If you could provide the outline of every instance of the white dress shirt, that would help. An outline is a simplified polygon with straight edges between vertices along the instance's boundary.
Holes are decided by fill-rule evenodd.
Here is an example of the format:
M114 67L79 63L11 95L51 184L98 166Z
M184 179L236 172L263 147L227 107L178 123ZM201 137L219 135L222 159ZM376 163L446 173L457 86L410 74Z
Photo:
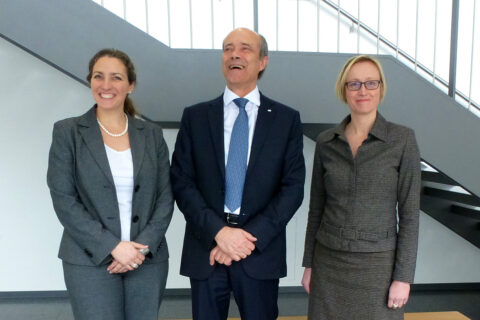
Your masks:
M239 113L239 107L232 101L235 99L240 97L226 87L223 95L224 105L224 143L225 165L227 165L230 141L233 128L236 119ZM243 97L249 100L245 107L248 118L249 131L247 164L249 160L254 131L258 113L258 109L260 105L260 94L257 86L256 88ZM225 212L231 212L225 204L224 208ZM241 208L239 208L232 213L239 214Z

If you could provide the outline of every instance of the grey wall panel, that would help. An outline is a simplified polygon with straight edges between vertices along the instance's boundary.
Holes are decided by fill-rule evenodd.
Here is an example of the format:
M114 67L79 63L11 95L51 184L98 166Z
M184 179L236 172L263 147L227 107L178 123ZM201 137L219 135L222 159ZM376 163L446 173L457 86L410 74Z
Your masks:
M0 0L0 33L81 79L86 77L88 59L98 50L105 47L115 47L126 51L132 58L138 69L138 86L133 96L141 111L154 120L167 121L178 121L185 106L216 97L223 91L224 83L220 68L221 54L220 50L187 50L171 49L91 1L79 0L54 0L42 1L20 0ZM480 196L480 180L476 174L480 160L480 148L475 147L480 136L480 119L472 115L431 84L391 57L380 57L384 65L389 87L385 102L380 109L389 120L407 125L416 130L423 157L476 194ZM330 123L340 121L348 111L334 96L334 85L338 72L349 55L320 53L272 52L269 66L259 86L264 93L298 109L304 121Z
M48 149L53 121L85 112L93 102L88 88L0 38L0 69L5 76L0 78L0 106L5 120L0 129L0 137L4 151L0 161L4 169L0 183L0 216L3 222L0 226L0 251L4 260L0 277L0 291L60 290L64 288L60 262L56 257L62 227L54 215L45 181ZM86 76L88 59L98 49L111 46L121 48L129 53L137 66L139 81L134 97L145 114L155 120L178 121L184 106L215 97L222 92L224 83L220 67L221 52L213 50L171 50L88 0L12 1L0 0L0 33L82 79ZM480 135L478 120L429 83L390 57L381 57L386 72L389 90L380 111L390 120L408 125L416 130L423 157L474 191L480 190L478 177L479 149L474 147ZM272 52L266 73L259 86L264 93L300 110L304 122L337 122L347 114L347 108L336 100L333 89L337 74L348 55L306 53ZM479 282L480 250L422 214L417 278L417 283ZM281 281L282 285L298 285L302 274L301 262L310 184L314 142L305 139L305 156L308 174L303 205L288 227L288 277ZM188 280L178 275L181 244L184 223L181 215L177 210L168 234L172 255L168 288L188 287ZM172 152L176 130L165 130L165 137ZM463 261L461 273L456 272L457 260ZM442 261L453 253L455 260Z

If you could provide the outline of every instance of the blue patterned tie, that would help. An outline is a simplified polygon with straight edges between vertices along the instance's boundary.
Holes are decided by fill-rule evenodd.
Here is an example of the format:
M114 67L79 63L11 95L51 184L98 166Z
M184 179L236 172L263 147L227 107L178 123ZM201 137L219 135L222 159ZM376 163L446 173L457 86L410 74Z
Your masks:
M226 189L225 204L232 213L239 208L241 204L244 185L247 168L248 146L249 132L248 117L244 106L248 103L248 99L242 98L238 98L233 100L239 109L239 113L235 121L232 131L226 168Z

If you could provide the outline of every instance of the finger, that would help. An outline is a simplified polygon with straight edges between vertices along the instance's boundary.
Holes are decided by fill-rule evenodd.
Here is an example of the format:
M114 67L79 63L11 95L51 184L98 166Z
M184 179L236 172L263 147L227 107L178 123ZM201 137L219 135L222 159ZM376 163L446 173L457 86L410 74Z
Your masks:
M118 273L123 267L119 264L118 264L109 272L112 273Z
M209 263L212 267L215 263L214 253L213 250L212 250L209 257Z
M241 259L241 257L237 254L232 254L234 255L229 255L230 258L235 261L240 261Z
M108 271L110 271L114 268L115 264L115 261L113 261L107 268Z
M133 241L129 242L137 249L144 249L148 248L148 245L144 245L139 243L137 243Z
M227 258L224 263L226 266L230 266L232 264L232 260L233 259Z
M255 245L252 242L248 241L244 243L243 246L249 250L249 251L253 251L255 249Z
M242 230L245 237L250 241L253 241L251 242L257 241L257 238L252 235L248 232L244 230Z
M388 306L389 308L393 308L393 303L394 305L393 301L392 297L391 299L390 297L388 300Z

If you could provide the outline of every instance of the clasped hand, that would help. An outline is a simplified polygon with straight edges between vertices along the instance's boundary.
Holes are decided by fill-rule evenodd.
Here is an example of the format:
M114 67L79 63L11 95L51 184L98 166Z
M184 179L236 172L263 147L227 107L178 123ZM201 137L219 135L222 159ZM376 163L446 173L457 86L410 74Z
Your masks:
M232 228L226 226L219 231L215 237L217 245L210 253L210 264L214 265L215 261L222 264L231 265L232 261L239 261L250 255L255 248L254 242L258 239L244 230L239 228Z
M122 241L112 250L111 254L114 259L107 269L111 274L116 273L122 273L134 270L133 265L135 264L139 267L145 259L145 257L139 250L148 248L148 246L131 241Z

